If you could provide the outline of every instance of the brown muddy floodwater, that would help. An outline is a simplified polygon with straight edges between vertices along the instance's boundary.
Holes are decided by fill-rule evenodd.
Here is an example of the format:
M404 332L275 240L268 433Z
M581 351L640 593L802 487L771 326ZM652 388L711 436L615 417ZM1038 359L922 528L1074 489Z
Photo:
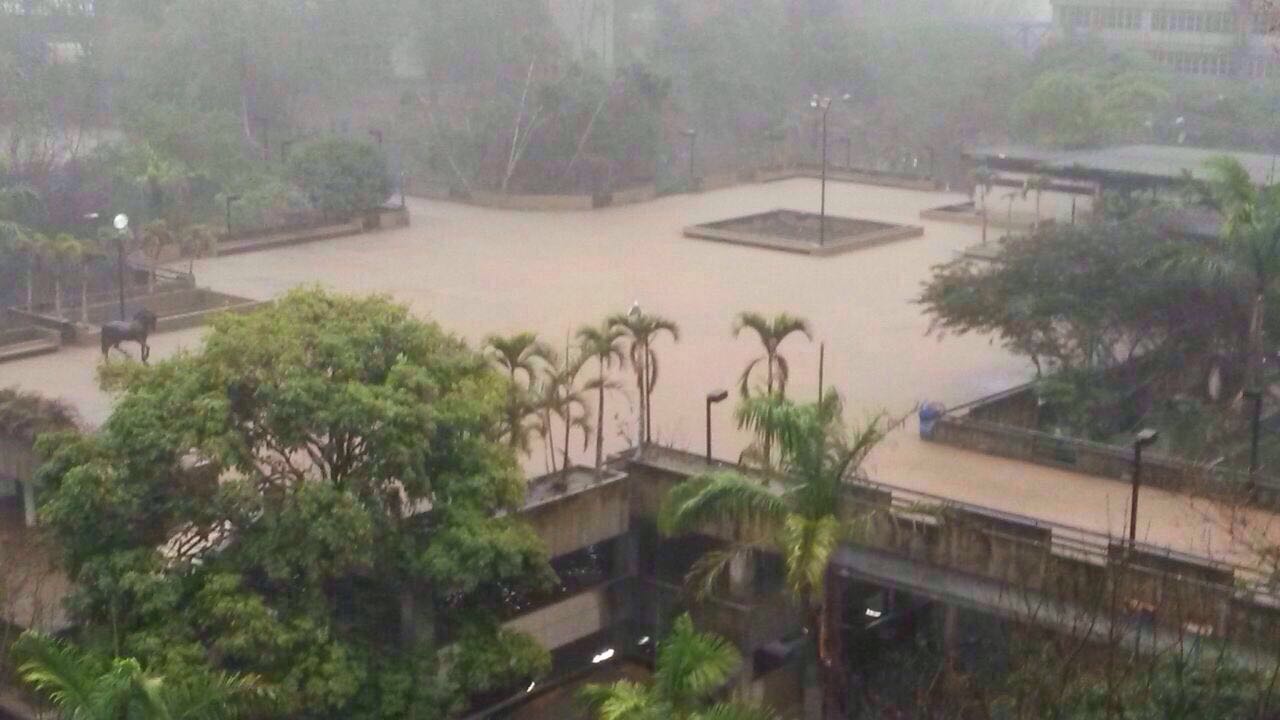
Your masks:
M826 343L826 383L843 393L851 421L879 411L901 416L923 400L954 405L1029 379L1030 367L985 337L927 338L928 321L912 301L931 269L979 240L979 228L920 220L919 210L964 200L963 196L829 182L827 212L852 218L924 226L925 236L825 258L683 238L682 227L780 208L818 211L819 182L800 179L663 198L649 203L586 212L537 213L486 209L445 202L410 199L413 227L194 263L199 284L254 299L268 299L300 284L315 283L348 293L386 293L475 343L487 334L532 330L557 347L580 326L629 309L634 301L679 323L682 339L657 343L661 372L654 399L654 440L698 452L704 447L704 397L713 388L734 389L742 369L760 350L753 337L732 338L729 325L738 311L787 312L809 319L816 339L791 338L782 346L793 372L788 395L799 398L816 396L819 340ZM884 482L1102 531L1124 528L1127 485L921 443L911 422L874 454L869 469ZM109 399L94 387L95 348L72 348L50 356L0 365L0 386L16 384L71 400L90 422L100 422L110 410ZM1229 543L1205 516L1216 511L1164 492L1143 490L1144 537L1188 550L1221 555ZM634 437L635 393L630 375L620 374L629 394L608 397L605 422L607 450L620 450ZM716 456L734 459L747 439L733 426L731 402L712 412ZM200 329L161 335L154 340L156 356L199 343ZM1254 528L1270 529L1271 517L1250 517ZM544 461L539 455L525 465L532 472L542 472ZM575 458L589 462L589 454L576 443Z

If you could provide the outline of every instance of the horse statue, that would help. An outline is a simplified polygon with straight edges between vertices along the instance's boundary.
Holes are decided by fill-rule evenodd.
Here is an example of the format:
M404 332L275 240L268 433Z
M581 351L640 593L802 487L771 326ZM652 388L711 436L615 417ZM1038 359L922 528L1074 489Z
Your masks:
M141 360L145 365L149 360L150 348L147 342L149 334L156 331L158 320L157 316L149 310L141 309L134 314L132 321L128 322L120 321L108 322L101 327L101 347L104 359L108 356L109 350L114 349L124 352L119 345L124 342L138 342L141 349Z

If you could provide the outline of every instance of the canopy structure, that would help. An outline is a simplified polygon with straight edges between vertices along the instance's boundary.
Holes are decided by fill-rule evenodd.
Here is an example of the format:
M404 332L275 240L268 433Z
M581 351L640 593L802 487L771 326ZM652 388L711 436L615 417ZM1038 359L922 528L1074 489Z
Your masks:
M1175 186L1190 180L1205 180L1209 178L1208 162L1215 157L1228 156L1239 160L1257 185L1271 184L1277 180L1277 156L1257 153L1193 147L1137 144L1085 150L1055 150L1019 145L977 147L966 151L965 156L976 163L999 171L1040 174L1055 179L1093 182L1100 188L1127 189L1145 189Z

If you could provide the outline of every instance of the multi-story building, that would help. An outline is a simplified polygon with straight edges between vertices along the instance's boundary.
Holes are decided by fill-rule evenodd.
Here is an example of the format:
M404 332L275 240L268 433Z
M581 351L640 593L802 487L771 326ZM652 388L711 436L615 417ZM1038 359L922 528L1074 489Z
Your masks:
M1270 31L1275 27L1275 11L1253 0L1054 0L1054 24L1064 37L1097 37L1113 47L1144 51L1161 64L1175 72L1194 75L1260 78L1280 73L1280 44Z

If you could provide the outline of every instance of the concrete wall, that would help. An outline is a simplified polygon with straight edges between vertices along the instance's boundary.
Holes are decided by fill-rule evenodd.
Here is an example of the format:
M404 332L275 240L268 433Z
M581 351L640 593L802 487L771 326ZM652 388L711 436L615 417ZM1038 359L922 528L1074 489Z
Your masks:
M628 618L629 614L623 584L612 584L584 592L550 606L534 611L505 623L505 628L526 632L532 636L544 647L550 649L558 648L602 631L615 624Z
M1133 467L1133 453L1130 447L1104 445L1058 436L1023 428L960 416L945 416L936 422L928 440L969 450L1051 466L1126 482L1130 481ZM1212 471L1198 465L1159 455L1143 455L1142 484L1178 491L1204 492L1239 499L1245 499L1247 476L1223 470ZM1259 478L1259 486L1253 501L1259 505L1272 508L1280 507L1280 486L1271 478Z
M521 513L521 518L529 523L546 545L551 557L557 557L626 534L630 528L630 482L623 480L603 483L588 490L569 494L560 499L542 504Z

